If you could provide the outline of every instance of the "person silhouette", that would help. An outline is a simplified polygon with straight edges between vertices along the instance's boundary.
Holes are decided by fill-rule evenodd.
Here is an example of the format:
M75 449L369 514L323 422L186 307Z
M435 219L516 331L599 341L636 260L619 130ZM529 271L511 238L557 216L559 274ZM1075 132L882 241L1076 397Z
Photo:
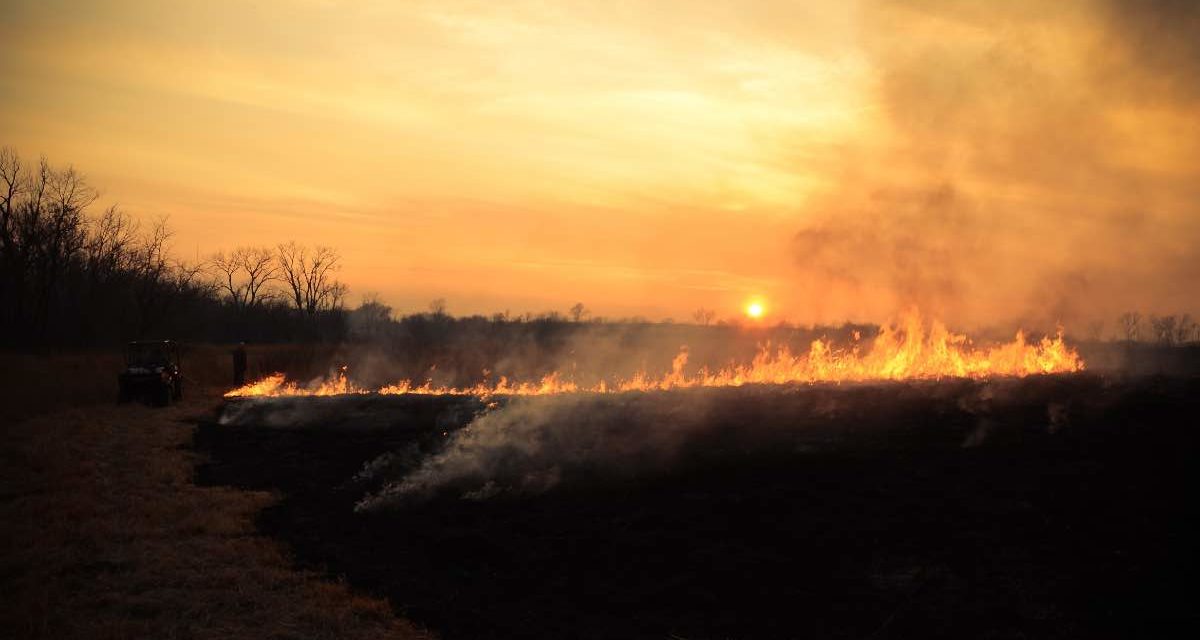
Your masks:
M247 366L247 358L245 346L245 341L239 343L232 353L233 363L233 371L234 385L241 386L245 384L245 374Z

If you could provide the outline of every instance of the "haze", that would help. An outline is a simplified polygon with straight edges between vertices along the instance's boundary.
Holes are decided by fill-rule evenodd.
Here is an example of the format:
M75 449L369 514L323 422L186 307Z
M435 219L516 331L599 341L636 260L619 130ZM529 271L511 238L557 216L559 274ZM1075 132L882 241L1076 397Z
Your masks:
M18 1L6 7L0 59L0 140L26 156L73 163L112 201L143 218L169 214L177 252L192 259L243 244L322 243L340 249L353 296L374 290L400 311L422 310L430 298L445 298L455 314L561 310L580 300L598 315L686 319L700 306L737 317L749 299L767 300L770 319L797 321L885 320L912 303L959 324L1080 323L1125 311L1196 314L1200 257L1200 13L1190 2L644 2L164 2L127 0L83 3Z

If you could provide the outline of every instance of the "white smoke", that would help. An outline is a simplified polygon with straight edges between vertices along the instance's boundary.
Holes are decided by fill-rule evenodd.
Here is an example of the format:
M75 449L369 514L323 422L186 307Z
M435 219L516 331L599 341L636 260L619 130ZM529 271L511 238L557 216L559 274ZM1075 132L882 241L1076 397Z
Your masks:
M609 476L635 476L649 469L671 465L683 443L712 426L703 420L705 403L698 394L652 394L633 393L613 395L586 394L514 399L509 405L481 416L453 435L445 449L425 459L402 478L361 501L360 510L412 499L422 499L444 490L456 490L462 498L483 499L503 493L540 493L568 479L578 480L598 474Z
M540 493L559 487L576 487L633 481L686 469L736 462L737 458L782 456L804 465L805 456L840 449L891 451L912 447L970 448L1010 440L1029 430L1051 436L1069 422L1072 401L1086 375L981 381L968 380L840 385L758 386L678 390L652 393L588 394L515 398L503 406L481 414L462 429L449 431L443 449L424 455L415 450L388 454L366 464L356 480L379 488L359 501L357 510L366 511L445 497L475 500Z

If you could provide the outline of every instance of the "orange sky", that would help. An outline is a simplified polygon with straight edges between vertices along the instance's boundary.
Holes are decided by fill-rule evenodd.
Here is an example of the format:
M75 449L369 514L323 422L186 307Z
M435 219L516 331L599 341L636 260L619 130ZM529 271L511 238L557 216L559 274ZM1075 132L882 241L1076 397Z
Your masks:
M880 318L913 301L967 323L1007 314L1045 320L1031 309L1073 320L1126 308L1195 312L1199 133L1194 75L1179 77L1173 50L1143 61L1137 39L1164 27L1158 21L1131 32L1119 2L1007 3L999 10L945 2L393 2L108 0L90 3L17 1L7 13L0 69L0 143L81 168L106 196L137 216L170 215L177 252L189 258L244 244L323 243L341 250L352 298L375 291L400 311L422 310L429 299L444 296L452 313L563 310L580 300L600 315L687 318L700 305L733 317L755 295L768 301L770 317L800 321Z

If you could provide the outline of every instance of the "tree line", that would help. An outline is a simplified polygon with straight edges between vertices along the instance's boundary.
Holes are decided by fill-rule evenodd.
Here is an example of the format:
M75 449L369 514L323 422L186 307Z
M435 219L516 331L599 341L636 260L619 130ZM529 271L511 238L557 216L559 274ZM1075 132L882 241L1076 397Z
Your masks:
M336 278L342 262L335 248L284 242L271 246L242 246L190 262L175 257L170 250L171 232L164 217L145 225L114 205L98 212L91 211L99 194L73 166L57 167L43 158L30 165L8 146L0 149L0 347L101 346L139 338L169 337L194 341L228 342L242 340L256 342L372 340L383 334L409 334L433 338L449 319L444 298L430 303L430 313L395 319L390 308L369 295L353 313L345 308L348 287ZM1131 311L1117 318L1116 338L1127 341L1176 345L1200 342L1200 325L1188 315L1145 315ZM530 323L542 328L561 323L605 323L579 302L565 313L513 316L506 312L489 317L491 326ZM696 326L711 326L717 313L701 307L692 316ZM1087 329L1087 337L1096 342L1104 336L1104 323L1094 322ZM617 324L645 325L645 318L631 318Z
M330 247L305 247L289 241L273 247L243 247L195 261L179 260L170 250L171 232L164 217L145 225L115 205L98 212L91 211L100 195L73 166L57 167L44 158L29 164L11 148L0 148L0 342L5 347L84 346L109 345L130 339L168 337L202 341L342 340L346 331L346 285L337 279L341 257Z
M1150 315L1143 317L1140 312L1130 311L1122 314L1118 317L1119 337L1128 342L1151 342L1168 346L1181 345L1200 341L1200 322L1194 321L1189 314L1173 315ZM1102 325L1094 329L1098 338L1102 333Z

